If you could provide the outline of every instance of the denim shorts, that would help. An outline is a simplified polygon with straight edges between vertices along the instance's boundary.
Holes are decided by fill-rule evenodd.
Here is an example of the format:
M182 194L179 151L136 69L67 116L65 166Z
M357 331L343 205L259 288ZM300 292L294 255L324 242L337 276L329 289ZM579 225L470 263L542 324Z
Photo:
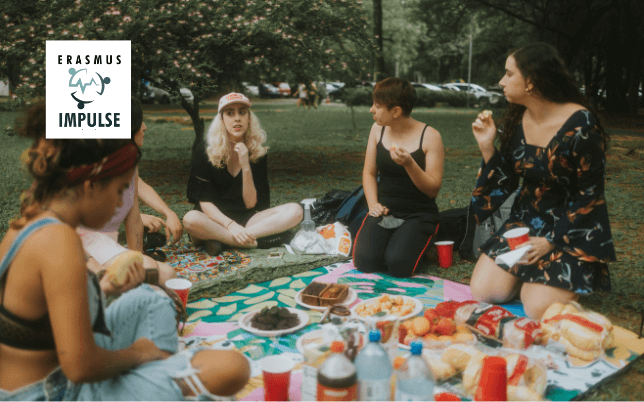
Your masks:
M78 384L68 381L59 367L44 379L11 392L0 390L0 400L184 400L180 387L173 380L191 367L190 361L199 348L186 349L177 354L178 342L174 304L171 299L154 291L150 286L144 284L124 294L106 309L106 324L112 332L112 337L100 334L94 335L97 345L110 350L117 350L126 348L139 338L145 337L151 340L161 349L175 354L167 359L147 363L104 381Z

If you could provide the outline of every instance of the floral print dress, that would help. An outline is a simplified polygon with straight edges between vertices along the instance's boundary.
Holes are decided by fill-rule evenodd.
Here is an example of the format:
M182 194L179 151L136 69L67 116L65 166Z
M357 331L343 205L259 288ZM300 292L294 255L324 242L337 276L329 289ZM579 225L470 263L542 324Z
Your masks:
M539 283L581 293L590 293L596 290L610 290L610 279L607 262L616 260L604 192L606 159L602 143L603 132L597 125L594 116L587 109L574 112L545 148L527 144L522 126L517 127L511 146L511 155L503 155L497 150L487 164L482 163L472 197L473 208L479 223L490 217L513 192L518 191L508 220L489 240L480 247L481 252L494 259L499 255L511 251L503 234L508 230L519 227L529 227L530 236L543 237L555 245L555 249L545 255L535 265L517 264L512 267L501 267L524 282ZM521 177L523 181L519 188Z

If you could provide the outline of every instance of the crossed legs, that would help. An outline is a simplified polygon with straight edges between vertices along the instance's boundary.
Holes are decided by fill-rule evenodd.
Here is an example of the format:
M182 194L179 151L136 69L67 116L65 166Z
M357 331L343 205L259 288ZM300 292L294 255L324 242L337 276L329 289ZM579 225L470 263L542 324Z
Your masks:
M519 296L524 307L525 312L529 318L538 320L549 306L556 302L564 303L577 300L579 296L574 292L538 283L524 283L515 276L507 272L494 263L493 259L482 253L474 269L470 283L470 287L473 299L479 301L492 304L498 304L507 302Z
M251 217L245 227L247 232L252 235L256 239L283 232L296 226L302 219L303 211L300 205L295 203L289 203L258 212ZM183 219L183 223L186 230L190 235L194 243L199 244L205 240L216 240L234 247L245 248L249 248L248 245L241 244L236 241L228 230L221 225L211 219L201 211L193 210L187 213ZM257 247L255 244L250 247Z

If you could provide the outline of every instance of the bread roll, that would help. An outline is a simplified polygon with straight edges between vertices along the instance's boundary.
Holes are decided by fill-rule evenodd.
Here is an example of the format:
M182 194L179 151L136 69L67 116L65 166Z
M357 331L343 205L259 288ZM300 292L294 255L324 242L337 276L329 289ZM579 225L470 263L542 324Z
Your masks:
M474 394L478 385L480 381L481 371L483 366L483 362L486 356L486 355L482 353L479 355L475 355L469 360L463 373L462 382L465 388L469 393Z
M459 344L453 344L448 347L443 353L441 357L442 361L449 364L454 367L458 371L463 371L466 367L470 359L474 357L485 356L484 354L473 346L469 345Z
M507 385L507 401L539 401L544 400L542 396L533 390L527 387L521 386L513 386Z
M543 326L543 321L546 320L550 319L556 315L560 315L563 310L565 306L564 304L557 302L556 302L546 309L541 318L542 324Z
M143 265L143 254L136 251L128 250L118 255L112 262L107 269L105 274L112 285L118 287L122 286L126 283L127 279L128 267L133 263L139 262Z
M561 337L559 342L566 346L566 353L571 356L585 361L593 361L601 356L603 349L585 350L580 349L575 346L565 337Z
M429 366L432 373L437 381L443 381L455 375L457 371L454 367L447 363L437 358L429 358L426 356L424 356L426 361Z

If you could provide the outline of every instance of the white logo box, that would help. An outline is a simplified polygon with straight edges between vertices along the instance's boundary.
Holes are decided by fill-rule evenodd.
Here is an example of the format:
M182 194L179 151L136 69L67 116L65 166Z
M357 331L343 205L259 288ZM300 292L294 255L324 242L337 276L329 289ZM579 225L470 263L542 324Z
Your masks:
M131 137L131 41L88 41L74 40L72 41L46 41L46 139L126 139Z

